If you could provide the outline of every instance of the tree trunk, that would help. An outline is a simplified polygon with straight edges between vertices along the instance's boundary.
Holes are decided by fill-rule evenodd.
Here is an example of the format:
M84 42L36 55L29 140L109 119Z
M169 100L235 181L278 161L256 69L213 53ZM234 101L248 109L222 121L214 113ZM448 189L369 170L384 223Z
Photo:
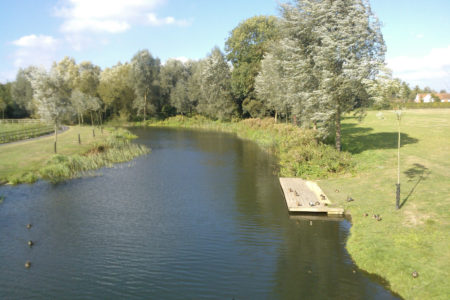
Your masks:
M57 122L55 122L54 127L55 134L54 147L54 152L56 155L57 151L57 133L58 129Z
M277 110L275 110L275 123L277 123L278 115Z
M336 139L335 144L336 148L340 153L341 149L341 113L340 109L339 104L338 104L335 117L336 136Z
M91 125L92 127L93 125L93 120L92 111L90 111Z
M146 114L147 98L147 92L145 92L144 97L144 123L146 120Z

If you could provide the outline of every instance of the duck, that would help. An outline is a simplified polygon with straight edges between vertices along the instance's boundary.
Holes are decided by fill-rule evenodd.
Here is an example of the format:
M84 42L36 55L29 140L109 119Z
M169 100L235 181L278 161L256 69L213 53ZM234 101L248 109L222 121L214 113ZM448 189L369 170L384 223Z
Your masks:
M34 242L30 240L29 239L28 244L31 248L34 244Z
M297 191L295 191L295 196L297 196L298 198L299 195Z
M368 215L368 213L364 213L364 216L367 217Z
M309 206L313 207L314 206L316 205L312 202L309 202Z
M320 195L321 199L321 200L325 200L326 198L327 197L323 194Z
M320 206L320 202L318 201L316 201L315 204L316 206Z
M31 266L31 262L30 261L26 261L25 264L25 268L30 268Z
M415 278L417 278L419 275L417 271L413 271L412 273L412 277Z
M32 225L33 224L27 224L26 227L27 229L31 229Z
M289 192L293 192L292 188L289 188Z
M346 200L348 202L354 201L354 199L352 197L348 196Z
M382 219L381 216L377 215L377 216L376 220L379 221L383 220Z
M341 192L337 189L334 191L337 193Z

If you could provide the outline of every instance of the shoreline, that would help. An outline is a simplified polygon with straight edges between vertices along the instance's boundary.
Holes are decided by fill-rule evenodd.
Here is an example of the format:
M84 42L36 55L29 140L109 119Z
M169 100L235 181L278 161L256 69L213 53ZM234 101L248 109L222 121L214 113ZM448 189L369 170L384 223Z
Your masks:
M92 127L71 127L58 136L58 154L53 154L53 137L49 136L32 140L26 140L5 145L0 154L0 160L4 169L0 171L0 186L6 184L14 185L26 183L30 184L40 180L46 180L54 183L83 176L83 173L105 167L110 167L114 164L133 160L136 157L150 152L149 148L130 142L137 137L124 129L105 129L105 134L94 137L92 133ZM82 135L82 143L78 145L78 134Z
M445 284L450 264L450 259L442 258L442 253L438 250L448 248L448 239L436 238L440 236L448 236L445 213L449 208L438 209L428 205L428 215L416 208L425 204L431 192L436 196L436 191L440 191L441 205L448 205L444 198L449 192L445 184L448 172L442 162L443 148L437 151L436 162L428 160L420 154L431 145L442 147L442 135L446 128L442 127L438 133L430 134L428 127L432 124L441 124L448 116L449 110L408 110L402 124L402 205L407 205L398 210L395 209L395 189L397 149L397 128L394 112L384 110L385 116L382 121L376 117L376 112L370 112L362 124L353 118L347 118L345 124L347 131L359 133L353 136L347 133L343 138L352 153L352 159L356 165L348 168L347 172L329 173L322 177L313 173L311 177L295 176L282 174L290 168L280 166L278 177L298 177L315 180L334 204L345 209L345 217L350 216L350 234L345 246L352 259L361 270L383 279L392 293L406 299L444 299L449 293L450 288ZM240 138L254 141L264 150L273 150L280 164L285 163L287 147L280 147L280 140L268 134L263 121L259 128L244 129L235 123L225 123L202 119L194 121L175 117L171 119L147 124L134 124L138 126L165 127L196 130L220 131L233 133ZM434 180L427 180L425 185L421 183L421 189L415 189L433 167ZM423 251L428 248L435 249L425 256ZM421 275L417 278L411 276L415 272ZM355 201L347 202L348 195ZM280 129L277 133L281 135L285 132ZM440 253L439 260L433 253ZM433 270L442 270L437 275ZM285 124L278 124L281 128Z

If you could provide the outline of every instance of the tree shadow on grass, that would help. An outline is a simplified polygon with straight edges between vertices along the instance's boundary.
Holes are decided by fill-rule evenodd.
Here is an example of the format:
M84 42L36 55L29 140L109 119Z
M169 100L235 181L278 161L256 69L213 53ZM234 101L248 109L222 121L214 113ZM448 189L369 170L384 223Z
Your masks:
M364 127L356 127L356 124L342 124L342 132L343 150L355 154L361 153L367 150L386 149L395 149L398 145L398 132L383 132L371 133L374 128ZM409 144L417 143L419 140L410 136L405 133L401 133L401 146Z
M410 168L404 172L404 173L408 179L408 181L416 181L416 182L408 194L403 200L399 207L402 208L414 192L416 188L422 180L426 180L431 172L430 171L429 169L424 166L420 164L417 163L412 165L414 166Z

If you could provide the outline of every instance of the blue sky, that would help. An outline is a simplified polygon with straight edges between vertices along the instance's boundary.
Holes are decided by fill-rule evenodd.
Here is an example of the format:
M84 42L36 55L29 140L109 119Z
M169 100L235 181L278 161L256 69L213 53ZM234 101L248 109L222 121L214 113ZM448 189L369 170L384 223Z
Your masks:
M196 59L203 58L216 45L223 49L224 43L230 31L244 19L257 15L278 15L277 0L243 0L237 1L191 0L16 0L14 1L0 1L0 82L14 80L17 69L31 64L49 66L54 61L62 58L67 55L75 58L77 62L88 60L104 68L130 59L140 49L149 49L151 53L164 61L170 58L185 58ZM382 30L388 49L386 57L388 65L394 72L394 76L403 79L412 85L429 86L438 90L443 89L450 90L450 19L447 15L450 10L450 0L371 0L372 8L383 24Z

